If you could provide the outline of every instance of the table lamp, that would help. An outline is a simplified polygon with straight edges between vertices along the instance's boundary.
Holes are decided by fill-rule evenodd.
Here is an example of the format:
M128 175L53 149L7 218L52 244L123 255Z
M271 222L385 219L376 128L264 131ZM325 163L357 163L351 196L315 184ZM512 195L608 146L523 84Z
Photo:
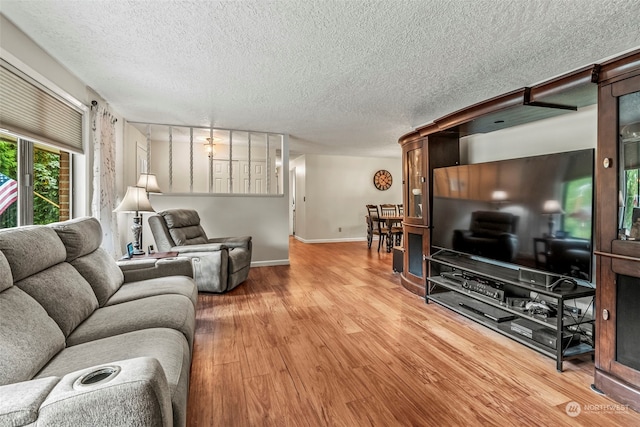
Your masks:
M554 214L565 214L558 200L547 200L544 204L543 209L543 213L549 216L548 224L549 230L549 237L555 237L553 232L554 224Z
M133 255L142 255L146 253L141 248L142 223L139 212L155 212L150 203L147 197L147 192L145 188L141 187L128 186L126 193L122 201L114 210L114 212L135 212L131 229L133 234L134 240L133 244L134 248Z
M145 189L147 193L162 193L157 182L156 174L145 173L141 173L138 181L135 187L141 187Z

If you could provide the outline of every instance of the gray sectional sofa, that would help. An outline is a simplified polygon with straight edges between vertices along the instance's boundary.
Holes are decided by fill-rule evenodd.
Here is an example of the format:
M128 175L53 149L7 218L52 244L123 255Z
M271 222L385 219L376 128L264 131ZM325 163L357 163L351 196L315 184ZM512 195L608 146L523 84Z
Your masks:
M185 426L186 410L198 288L193 280L190 260L181 258L127 263L123 271L101 247L102 231L99 222L92 217L47 225L0 230L0 426L42 425L53 426Z

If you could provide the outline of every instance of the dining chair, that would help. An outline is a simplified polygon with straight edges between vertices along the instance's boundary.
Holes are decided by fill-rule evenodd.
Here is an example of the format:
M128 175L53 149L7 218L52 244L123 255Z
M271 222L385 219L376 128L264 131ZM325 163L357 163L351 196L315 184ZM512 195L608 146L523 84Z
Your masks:
M397 212L399 216L404 216L404 211L403 204L398 204L396 205L397 209Z
M388 232L389 240L393 239L395 245L400 245L402 237L403 231L400 221L394 220L396 221L388 221L387 227L389 227L387 231ZM395 204L380 204L380 213L382 217L396 217L399 215ZM390 247L387 248L390 250ZM392 242L388 242L389 244Z
M373 238L374 234L379 236L378 251L379 253L382 242L389 235L388 230L386 227L386 222L379 221L380 215L377 205L372 205L368 204L366 205L368 213L366 218L367 222L367 238L368 248L370 248L372 243Z
M394 204L381 204L380 207L380 212L381 216L385 217L386 216L396 216L397 214L396 205Z

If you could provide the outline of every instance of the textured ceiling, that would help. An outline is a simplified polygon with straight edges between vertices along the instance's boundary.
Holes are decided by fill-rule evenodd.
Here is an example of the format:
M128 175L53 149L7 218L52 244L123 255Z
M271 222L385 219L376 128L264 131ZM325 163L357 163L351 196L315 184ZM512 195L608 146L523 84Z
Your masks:
M300 1L138 1L0 0L0 11L62 64L100 94L129 121L208 126L289 133L293 152L368 155L399 155L398 138L418 126L472 104L515 89L531 85L640 46L637 0L546 0Z

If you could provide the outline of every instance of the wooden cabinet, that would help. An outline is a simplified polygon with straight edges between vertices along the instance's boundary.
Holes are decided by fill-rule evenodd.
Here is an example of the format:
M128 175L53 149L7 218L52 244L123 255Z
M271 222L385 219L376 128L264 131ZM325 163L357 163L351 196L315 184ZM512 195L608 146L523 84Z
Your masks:
M597 217L596 232L597 282L596 303L597 311L596 336L595 387L614 399L640 411L640 309L640 237L637 233L640 224L640 173L640 53L636 53L603 65L599 90L598 113L598 157L596 161L596 183Z
M430 254L431 198L433 185L431 180L433 168L459 164L459 140L457 132L441 132L432 134L426 137L411 139L401 142L403 153L403 202L405 207L404 230L403 240L405 245L403 271L401 275L401 282L405 288L421 296L425 296L425 282L428 271L428 266L424 258Z

